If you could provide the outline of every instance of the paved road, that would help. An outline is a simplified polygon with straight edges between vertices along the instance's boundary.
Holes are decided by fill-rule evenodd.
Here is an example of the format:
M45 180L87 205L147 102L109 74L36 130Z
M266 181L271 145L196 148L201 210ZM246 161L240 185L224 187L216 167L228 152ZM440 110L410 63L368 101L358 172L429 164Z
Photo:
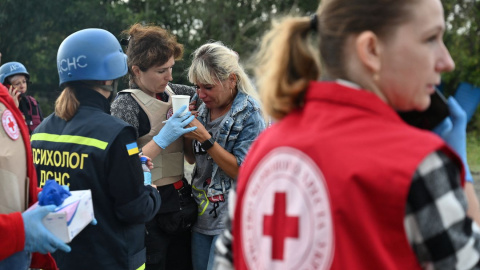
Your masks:
M478 197L480 198L480 172L472 172L472 175L474 179L474 185L477 196Z

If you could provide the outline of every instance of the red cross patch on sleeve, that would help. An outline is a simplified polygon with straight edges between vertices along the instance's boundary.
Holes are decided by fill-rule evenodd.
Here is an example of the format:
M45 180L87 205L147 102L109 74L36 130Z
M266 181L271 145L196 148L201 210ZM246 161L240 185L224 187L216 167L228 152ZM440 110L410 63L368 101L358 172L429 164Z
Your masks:
M3 128L8 136L13 140L17 140L19 138L20 134L19 127L13 115L10 110L7 109L3 112L2 117L2 124Z

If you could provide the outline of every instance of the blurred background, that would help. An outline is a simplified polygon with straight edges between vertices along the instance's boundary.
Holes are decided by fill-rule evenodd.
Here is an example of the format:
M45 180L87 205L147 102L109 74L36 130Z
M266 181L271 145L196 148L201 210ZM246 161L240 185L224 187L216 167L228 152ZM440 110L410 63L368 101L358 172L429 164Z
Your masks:
M249 58L257 48L262 35L269 26L272 18L288 13L307 16L315 12L319 0L239 0L235 1L223 0L126 0L103 1L99 0L42 0L38 1L26 0L0 0L0 51L2 55L1 62L18 61L25 65L31 76L32 83L27 89L39 102L46 117L53 111L54 101L60 92L56 67L56 52L62 40L71 33L86 28L102 28L111 32L120 39L124 37L121 32L137 22L162 26L177 35L179 42L185 45L184 60L177 63L174 69L174 83L191 84L187 81L185 70L190 65L190 56L194 49L208 41L220 41L239 53L245 67L249 70ZM441 0L444 6L447 29L444 39L457 66L454 71L443 76L442 90L446 96L453 95L461 82L467 82L475 87L480 88L480 0ZM475 178L480 178L480 110L477 110L468 125L468 159ZM126 87L123 79L119 89Z

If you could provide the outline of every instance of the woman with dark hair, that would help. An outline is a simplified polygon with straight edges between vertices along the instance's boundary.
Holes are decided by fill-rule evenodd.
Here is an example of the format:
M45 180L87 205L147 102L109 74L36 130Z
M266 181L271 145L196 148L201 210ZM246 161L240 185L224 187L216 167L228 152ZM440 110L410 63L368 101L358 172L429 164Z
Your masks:
M123 32L129 36L126 52L128 57L129 89L121 91L111 106L112 114L135 127L138 137L137 142L143 154L153 159L152 182L157 187L162 199L162 206L154 219L147 224L146 244L147 248L147 260L146 269L191 269L191 252L190 248L191 226L196 218L196 206L191 195L191 188L184 176L183 134L195 129L195 127L182 129L195 118L189 113L182 117L173 117L172 102L172 95L188 95L193 96L195 92L193 87L170 83L175 62L181 59L183 55L183 45L177 42L176 37L164 29L158 26L145 26L136 24Z
M448 101L453 127L443 139L429 131L416 128L401 120L397 111L426 111L442 73L453 70L454 63L442 40L446 28L442 3L438 0L372 0L367 1L329 0L322 1L314 17L287 17L265 35L256 63L258 84L265 110L279 121L261 135L252 147L239 173L233 224L233 254L235 269L479 269L480 237L477 226L467 214L467 200L464 192L465 130L464 113L453 98ZM318 47L311 46L311 35L318 37Z

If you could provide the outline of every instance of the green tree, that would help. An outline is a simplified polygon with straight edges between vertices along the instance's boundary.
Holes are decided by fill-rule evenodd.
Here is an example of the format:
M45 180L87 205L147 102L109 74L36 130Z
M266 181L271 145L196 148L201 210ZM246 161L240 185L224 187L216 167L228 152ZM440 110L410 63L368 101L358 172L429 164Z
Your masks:
M446 45L449 50L452 57L456 64L456 67L454 71L444 74L443 79L445 85L445 89L448 94L453 94L455 90L461 82L468 82L480 88L480 0L445 0L443 1L447 25L447 29L444 40ZM478 110L469 125L469 130L480 130L480 110Z
M62 40L73 32L86 28L102 28L117 34L130 23L128 19L130 15L123 1L100 1L94 0L72 1L66 0L48 1L2 0L0 4L0 27L2 35L0 39L0 51L2 55L2 62L17 61L25 65L31 76L32 85L29 86L29 94L33 95L38 99L45 115L53 111L54 100L59 94L58 78L56 66L56 56L57 50Z
M0 51L3 55L2 62L17 61L24 63L30 73L33 84L29 88L29 92L38 98L45 114L52 112L54 101L60 91L58 84L58 77L56 69L56 52L62 40L71 33L86 28L94 27L108 30L120 38L122 31L137 22L162 26L177 35L178 39L185 47L184 61L178 61L174 71L174 83L190 84L187 80L185 71L189 66L191 53L202 44L209 41L221 41L238 53L245 65L258 47L261 37L270 26L271 19L277 16L290 13L307 16L316 11L319 0L287 0L283 1L271 0L239 0L235 1L215 0L87 0L80 1L60 0L53 1L0 0L0 27L2 35L0 39ZM447 94L452 94L460 82L465 81L480 86L480 0L443 0L447 25L445 36L445 42L456 64L456 70L444 75L443 80ZM469 128L480 129L480 118L477 111L476 120ZM126 85L122 80L121 88Z
M256 1L248 0L231 1L219 0L166 0L160 1L144 0L130 0L127 4L132 11L138 12L137 17L140 22L155 24L169 30L177 36L180 43L184 44L185 48L184 61L177 62L174 72L174 83L190 84L187 80L185 70L189 67L191 54L196 48L209 41L220 41L240 54L242 61L247 61L252 52L257 48L261 37L270 24L270 19L279 14L294 12L303 15L308 15L315 11L318 5L318 1L308 0L304 1L294 0L279 1L269 0Z
M208 41L221 41L239 53L242 60L246 61L258 45L261 36L270 23L271 18L279 14L295 12L306 16L316 10L318 2L310 0L305 1L293 0L282 1L266 0L244 0L234 1L212 0L164 0L160 1L146 0L119 0L113 1L91 0L75 1L65 0L49 1L4 0L0 2L0 26L2 33L0 40L0 51L3 55L2 62L15 61L22 62L28 69L33 83L29 88L29 93L35 96L39 101L45 114L52 112L55 99L60 92L56 67L56 52L62 40L70 34L81 29L93 27L106 29L120 38L121 32L136 22L159 25L169 30L178 36L178 40L186 47L184 61L178 62L174 71L174 82L188 84L185 71L188 67L191 53L202 44ZM126 85L123 81L121 87Z

